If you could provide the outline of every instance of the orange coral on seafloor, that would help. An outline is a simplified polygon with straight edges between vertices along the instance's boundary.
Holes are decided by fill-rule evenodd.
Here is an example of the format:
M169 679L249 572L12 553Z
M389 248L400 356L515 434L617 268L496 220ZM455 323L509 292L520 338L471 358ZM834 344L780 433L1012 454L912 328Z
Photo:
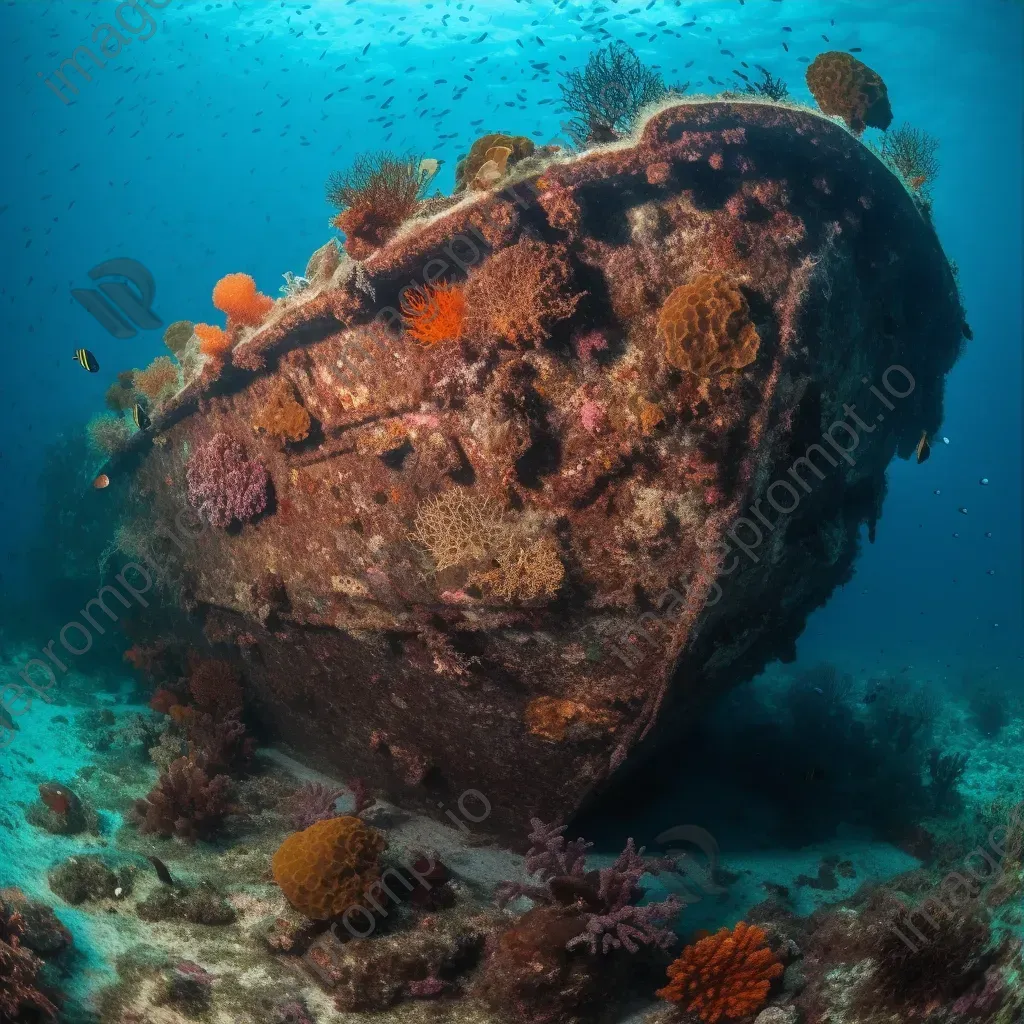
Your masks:
M761 340L751 320L748 302L738 286L726 276L719 274L705 274L674 290L663 305L659 319L658 332L665 345L666 358L671 365L701 377L710 377L725 370L742 368L755 361Z
M218 327L198 322L194 327L194 332L200 341L200 350L203 355L219 359L223 358L232 346L232 339L229 333Z
M843 118L852 131L859 135L869 126L885 130L892 122L892 112L885 84L881 77L869 67L849 54L841 51L831 51L819 55L807 69L806 79L809 90L823 113Z
M322 821L288 837L273 856L271 863L274 878L293 907L313 920L325 920L342 914L359 904L378 877L379 857L386 847L383 837L358 818L343 816ZM361 919L354 927L361 928L365 925Z
M465 321L466 297L459 287L423 285L405 290L401 297L401 308L407 331L422 345L430 347L445 341L458 340L462 333Z
M227 275L219 280L213 289L213 305L224 313L235 323L250 326L259 326L274 305L274 299L259 292L252 277L242 272Z
M145 370L136 371L134 377L134 385L137 390L154 402L159 402L173 395L178 389L180 385L179 368L168 356L159 356L148 365Z
M483 265L472 272L466 290L468 306L467 326L485 339L496 337L513 344L527 346L543 343L553 323L571 316L582 296L570 290L571 272L563 246L552 246L530 238L522 238L515 244L496 252Z
M783 973L783 968L767 945L765 933L759 928L739 922L733 930L725 928L685 948L679 957L668 967L669 984L656 993L660 998L679 1004L708 1024L713 1024L723 1018L736 1019L752 1014L760 1008L766 1000L772 980Z
M261 430L283 442L297 442L303 440L308 436L311 425L311 418L305 407L296 400L289 384L283 379L279 378L267 401L263 402L252 422L253 429Z

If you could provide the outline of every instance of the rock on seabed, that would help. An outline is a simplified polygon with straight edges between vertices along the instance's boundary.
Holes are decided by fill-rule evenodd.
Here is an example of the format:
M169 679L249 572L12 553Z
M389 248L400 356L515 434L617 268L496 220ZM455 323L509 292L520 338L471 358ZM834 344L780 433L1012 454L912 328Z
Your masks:
M296 299L281 301L264 326L241 343L220 376L204 375L156 425L165 442L135 451L135 536L154 536L185 508L185 454L222 431L268 468L273 492L266 512L245 526L206 530L180 554L159 542L154 557L179 560L178 602L203 616L205 639L168 626L167 609L155 610L139 634L212 644L243 667L250 713L309 762L347 777L361 776L396 802L440 815L470 789L463 802L482 833L519 840L531 815L564 819L673 734L710 696L749 678L771 659L790 659L807 615L851 575L863 523L872 534L885 496L885 467L940 425L944 376L960 352L964 322L954 277L928 218L899 180L845 128L808 110L759 102L680 103L655 112L631 141L536 167L495 191L472 194L441 214L414 220L355 272L348 260ZM668 361L658 315L673 291L698 280L713 280L742 307L743 355L705 378ZM485 281L489 262L522 240L535 240L561 262L560 297L539 345L503 343L474 313L473 295L520 305L523 317L544 312L526 280ZM401 330L400 291L425 278L467 288L470 316L462 339L423 348ZM285 447L250 425L282 377L314 420L308 439ZM435 533L450 529L476 558L442 568L416 528L433 507ZM543 551L558 592L493 584L495 573L530 572L530 551ZM697 329L710 330L707 311L697 311ZM504 530L513 553L496 554Z

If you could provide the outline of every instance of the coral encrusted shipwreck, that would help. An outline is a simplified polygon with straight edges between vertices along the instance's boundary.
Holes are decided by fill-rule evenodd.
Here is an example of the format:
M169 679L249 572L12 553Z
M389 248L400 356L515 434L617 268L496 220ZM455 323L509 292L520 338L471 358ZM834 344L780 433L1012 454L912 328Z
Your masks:
M173 399L118 464L133 475L132 536L180 607L201 615L207 644L243 669L248 710L308 761L365 778L371 789L431 813L471 789L484 795L490 809L479 830L513 840L533 815L566 820L611 778L670 737L710 696L750 677L772 658L790 659L807 615L851 575L862 526L872 536L884 496L886 465L940 425L943 383L967 333L953 273L927 216L898 178L845 127L810 110L760 101L666 101L628 139L574 156L550 147L500 171L503 180L420 210L357 263L334 248L309 271L310 287L283 299ZM213 448L235 459L226 478L246 498L199 525L194 506L228 491L196 488ZM438 294L459 295L457 327L422 345L404 315ZM261 429L269 393L303 406L302 429L277 437ZM139 633L168 637L168 609L149 601ZM255 599L253 583L270 575L281 597L272 607Z

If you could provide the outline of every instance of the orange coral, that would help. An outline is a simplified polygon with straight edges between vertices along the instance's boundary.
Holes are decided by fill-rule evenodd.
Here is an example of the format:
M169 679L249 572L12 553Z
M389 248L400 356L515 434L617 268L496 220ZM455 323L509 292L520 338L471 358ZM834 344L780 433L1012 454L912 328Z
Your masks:
M658 332L665 345L666 357L671 365L701 377L708 377L729 369L739 369L753 363L759 349L760 337L750 319L749 305L744 295L733 281L721 274L704 274L688 284L675 289L665 302L660 314Z
M714 1024L722 1018L735 1019L755 1013L766 1000L772 980L783 973L783 968L767 945L765 933L759 928L740 922L731 930L726 928L685 948L680 956L668 968L669 984L657 992L658 996L668 1001L681 1004L708 1024Z
M295 398L291 388L285 380L279 378L267 402L262 404L252 423L253 429L262 430L283 442L299 442L308 436L312 420L307 410Z
M535 600L542 597L555 598L564 579L565 571L554 540L546 537L539 538L526 547L517 546L510 536L505 550L495 556L499 566L488 573L475 573L469 579L468 584L487 587L505 601L524 600Z
M200 350L202 354L215 358L222 358L232 348L232 340L230 334L218 327L202 323L194 324L194 332L200 341Z
M136 389L152 401L159 402L173 395L178 389L180 383L178 366L167 356L159 356L151 362L145 370L136 371L134 377L134 384Z
M527 706L525 713L526 724L531 734L552 742L563 742L568 734L574 738L579 738L582 733L604 732L614 727L615 718L607 712L577 701L549 696L533 698Z
M401 307L407 330L422 346L431 347L445 341L455 341L461 336L465 321L466 297L460 288L448 286L435 287L426 285L405 290L401 297Z
M227 275L219 280L213 290L213 305L226 314L235 323L250 326L257 326L262 322L273 306L274 300L258 291L254 279L243 272Z
M341 914L358 904L377 878L380 854L387 848L383 836L356 817L343 816L322 821L288 837L273 856L271 866L275 879L294 908L314 920L325 920Z
M484 337L496 337L511 343L525 346L538 344L545 339L552 324L571 315L582 295L570 291L571 270L563 246L550 246L531 238L522 238L516 244L499 251L471 274L466 292L468 307L467 326Z
M843 118L851 129L859 135L868 126L886 130L892 122L892 112L885 84L881 77L869 67L849 54L841 51L831 51L819 55L808 68L806 74L807 85L823 113Z

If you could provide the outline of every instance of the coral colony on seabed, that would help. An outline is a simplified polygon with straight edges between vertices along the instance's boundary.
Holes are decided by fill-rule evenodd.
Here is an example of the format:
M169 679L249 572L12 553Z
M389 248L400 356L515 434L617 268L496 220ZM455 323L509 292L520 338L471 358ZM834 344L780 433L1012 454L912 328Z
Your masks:
M438 188L439 159L387 150L356 156L327 180L331 233L272 297L247 273L229 272L212 286L213 323L181 318L165 330L166 354L106 378L106 406L51 464L76 467L90 502L63 516L54 475L42 481L59 539L91 588L85 605L15 663L0 695L4 776L23 771L30 787L5 809L4 829L33 837L37 887L0 888L0 1024L83 1021L111 1024L386 1022L473 1024L962 1024L1024 1020L1018 930L1024 878L1022 791L965 803L973 753L944 744L940 708L912 679L854 680L829 664L787 674L768 697L750 696L743 722L682 747L683 724L774 661L791 662L807 616L851 578L863 535L874 538L893 456L920 461L942 422L944 382L970 335L955 273L931 222L937 142L912 124L890 129L896 107L879 73L846 51L823 51L805 66L812 108L765 68L710 96L667 81L623 42L608 42L562 80L566 137L541 146L492 117L459 162L451 195ZM795 878L730 870L713 837L694 824L600 853L570 825L602 795L670 756L677 778L704 777L771 800L793 849L808 849L847 822L901 858L882 885L833 845ZM86 655L121 640L131 695L104 702L85 697ZM1024 740L1017 707L978 688L967 724L990 744ZM45 758L32 743L46 729L61 740Z

